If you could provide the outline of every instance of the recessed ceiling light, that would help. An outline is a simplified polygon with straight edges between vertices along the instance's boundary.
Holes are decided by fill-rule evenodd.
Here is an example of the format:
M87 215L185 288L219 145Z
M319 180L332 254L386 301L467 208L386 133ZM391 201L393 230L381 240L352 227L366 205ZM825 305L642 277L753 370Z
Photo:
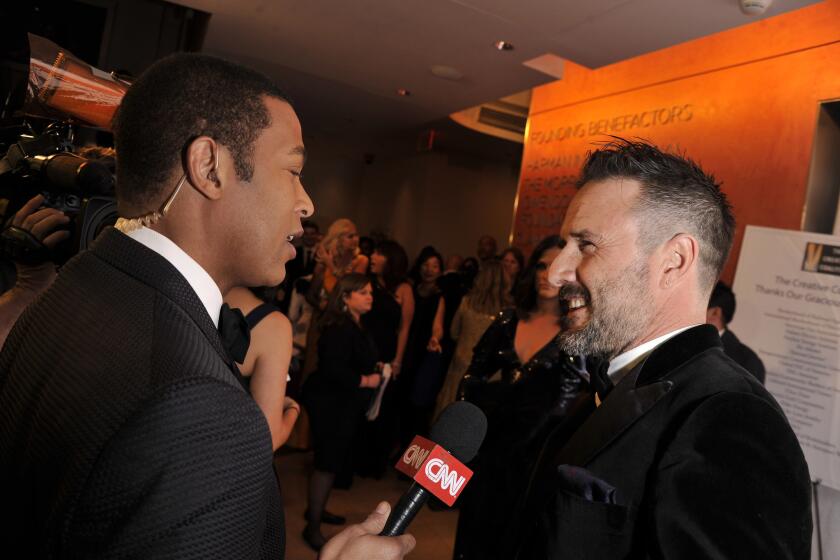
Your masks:
M411 92L407 89L403 88L399 88L395 91L399 96L403 96L406 97L411 95Z
M454 81L459 80L463 78L463 74L457 69L453 67L444 65L435 65L430 68L432 74L440 78Z
M500 51L510 51L514 49L514 45L513 44L503 40L501 40L494 43L495 48Z

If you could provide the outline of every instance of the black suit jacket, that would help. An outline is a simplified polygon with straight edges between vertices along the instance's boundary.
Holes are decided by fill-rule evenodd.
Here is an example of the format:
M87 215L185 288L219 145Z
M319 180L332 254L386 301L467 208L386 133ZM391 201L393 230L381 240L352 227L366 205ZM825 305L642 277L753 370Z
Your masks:
M291 299L291 295L295 289L294 285L297 279L313 273L316 262L315 259L315 248L310 249L312 252L309 261L304 266L304 257L305 247L301 246L297 250L295 258L286 264L286 275L282 285L284 292L283 299L278 306L285 314L288 310Z
M763 384L765 383L765 368L762 362L756 353L737 338L732 331L726 329L721 336L721 339L725 353L753 375Z
M645 558L809 559L811 534L810 483L807 466L796 438L778 404L757 381L724 354L715 328L704 324L679 334L653 351L645 362L623 379L566 443L548 441L541 466L529 488L527 515L519 528L518 551L508 557L535 559L563 558L588 559ZM586 469L575 472L569 465Z
M236 377L210 317L189 284L168 261L119 232L109 229L86 251L67 264L52 287L20 317L0 356L0 479L2 486L3 550L17 550L26 558L278 558L283 556L283 520L278 487L272 469L272 447L266 419Z
M289 284L289 289L293 289L293 285L294 281L303 276L310 274L314 271L315 263L315 249L312 247L312 253L310 257L309 262L304 265L304 253L306 248L302 246L297 249L295 258L290 261L286 264L286 278Z

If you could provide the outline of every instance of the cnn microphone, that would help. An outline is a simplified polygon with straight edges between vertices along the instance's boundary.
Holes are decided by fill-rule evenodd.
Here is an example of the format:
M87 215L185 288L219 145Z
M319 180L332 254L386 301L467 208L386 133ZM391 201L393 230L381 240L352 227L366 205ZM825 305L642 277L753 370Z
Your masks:
M430 440L417 435L396 465L397 470L411 477L413 482L394 507L380 535L385 536L401 536L431 494L451 507L472 476L472 471L463 464L474 458L485 437L487 429L487 420L483 412L476 406L465 401L458 401L444 409L436 423L430 429Z

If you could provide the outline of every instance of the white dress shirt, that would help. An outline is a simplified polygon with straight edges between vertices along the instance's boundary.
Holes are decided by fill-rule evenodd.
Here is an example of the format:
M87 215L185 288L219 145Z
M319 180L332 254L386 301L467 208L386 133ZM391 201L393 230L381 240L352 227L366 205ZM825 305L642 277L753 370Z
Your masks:
M139 228L124 234L155 252L172 264L190 285L206 309L214 325L218 328L220 310L223 303L223 298L218 286L209 274L192 258L169 238L151 229L144 227Z
M607 374L614 384L618 384L625 373L631 369L625 366L637 363L639 359L653 351L657 347L669 339L684 331L698 325L691 325L670 332L640 345L619 355L610 362Z

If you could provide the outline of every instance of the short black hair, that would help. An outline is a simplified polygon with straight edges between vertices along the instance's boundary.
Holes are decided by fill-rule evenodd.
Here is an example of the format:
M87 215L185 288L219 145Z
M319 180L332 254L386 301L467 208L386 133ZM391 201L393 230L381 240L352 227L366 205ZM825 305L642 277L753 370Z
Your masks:
M408 273L409 277L414 283L415 287L421 283L421 268L424 263L431 258L437 258L442 273L444 269L444 261L442 256L433 246L429 245L422 248L418 256L412 265Z
M720 307L722 312L725 324L730 323L734 316L736 308L736 299L734 293L729 286L720 280L715 286L710 297L708 308Z
M548 236L540 241L534 249L529 258L527 265L521 272L514 290L514 299L518 315L520 319L528 319L537 306L537 290L535 286L537 271L541 264L540 261L547 250L554 248L562 249L564 246L564 240L557 234Z
M315 231L320 233L320 229L317 223L317 222L310 220L304 220L302 223L302 228L304 229L311 228L309 229L314 229Z
M175 186L166 184L174 168L183 158L190 142L200 136L209 136L232 152L237 178L250 182L254 167L253 155L254 143L264 129L270 125L270 116L262 97L267 96L289 102L288 98L268 77L245 67L211 56L192 53L178 53L162 59L151 66L131 85L114 116L113 128L117 153L117 197L120 202L143 206L158 197L165 188Z
M678 232L691 233L700 242L700 277L709 291L726 263L734 236L735 222L732 209L715 178L686 156L664 152L646 141L612 137L613 140L603 143L600 148L589 153L583 167L578 186L614 178L626 178L639 181L641 188L635 211L640 215L638 222L642 247L648 252Z

